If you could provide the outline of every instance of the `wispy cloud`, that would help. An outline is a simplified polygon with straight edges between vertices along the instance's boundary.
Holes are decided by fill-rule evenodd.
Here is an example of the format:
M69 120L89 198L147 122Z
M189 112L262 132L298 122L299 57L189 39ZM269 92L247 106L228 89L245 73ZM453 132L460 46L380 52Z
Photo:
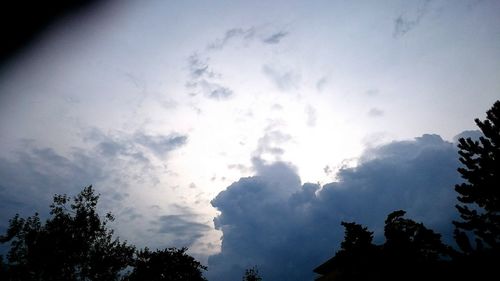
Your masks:
M374 107L369 110L367 114L369 115L367 116L374 117L380 117L384 115L384 111L378 108L376 108Z
M305 109L306 117L307 115L306 124L310 127L314 127L316 124L317 116L316 109L310 105L307 105Z
M233 91L229 88L222 85L219 81L222 75L210 68L208 57L203 57L196 53L193 53L188 59L189 78L185 86L190 92L190 96L195 96L201 93L205 97L215 100L223 100L227 99L233 95Z
M221 38L216 39L216 40L208 45L207 49L210 50L218 50L222 49L229 43L233 40L240 38L245 41L249 41L253 39L255 34L255 27L251 27L247 29L239 28L235 28L227 30L224 36Z
M291 70L275 67L277 66L265 65L262 68L263 73L268 77L279 90L283 91L287 91L298 88L300 80L300 75L297 73Z
M208 60L207 58L202 58L199 54L195 53L188 57L188 66L190 75L193 79L197 79L203 77L212 77L216 74L211 70L209 69Z
M160 216L157 221L153 223L158 228L152 231L156 231L158 233L172 235L174 238L173 244L178 245L178 247L186 246L190 246L200 238L204 236L207 232L212 230L213 228L203 223L197 222L198 216L191 214L179 214L177 215L168 215Z
M263 39L262 40L263 43L270 44L276 44L280 43L280 41L288 35L288 32L280 31L278 32L273 34Z
M325 76L323 77L321 77L316 83L316 88L319 92L323 91L323 90L325 87L328 81L327 77Z
M420 4L413 16L407 16L402 14L397 17L394 21L394 26L393 37L397 39L402 37L415 28L419 25L421 21L428 12L431 0L423 0Z

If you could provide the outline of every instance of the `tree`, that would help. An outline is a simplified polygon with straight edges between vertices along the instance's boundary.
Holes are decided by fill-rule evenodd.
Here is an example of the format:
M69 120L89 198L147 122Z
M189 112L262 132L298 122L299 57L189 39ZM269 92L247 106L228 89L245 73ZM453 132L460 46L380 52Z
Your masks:
M402 210L398 210L389 214L385 222L384 233L386 240L384 247L384 252L396 261L406 260L405 262L409 260L419 263L437 262L442 258L450 255L451 249L441 241L441 235L425 227L422 223L418 223L410 219L403 218L406 212Z
M133 265L134 268L130 275L125 278L126 281L180 281L184 280L195 281L202 281L206 280L202 274L202 270L208 269L192 257L186 254L187 248L175 249L177 248L170 248L162 250L150 251L147 247L145 249L137 252Z
M342 280L354 280L373 279L375 274L379 251L377 247L372 243L373 237L373 233L361 225L353 222L341 222L341 224L344 228L345 231L344 240L341 244L341 249L337 252L333 261L340 270L342 278Z
M372 244L373 236L373 232L368 231L366 227L353 222L347 223L349 222L341 222L341 224L345 229L345 233L344 240L341 244L341 251L349 252L353 252L366 251L367 249L371 249L375 246Z
M253 268L246 269L242 280L245 281L261 281L262 279L259 274L257 267L251 267Z
M481 121L475 118L475 122L482 132L483 136L479 138L479 141L468 138L461 138L458 145L460 158L459 159L464 166L458 169L458 170L465 182L454 186L458 194L458 200L463 204L457 204L457 208L460 214L462 221L454 221L456 228L455 235L457 242L464 252L470 252L474 249L470 245L464 232L472 232L475 237L476 243L475 250L480 250L484 247L500 250L500 101L496 101L490 110L487 111L487 120Z
M0 243L10 242L10 249L7 256L7 261L3 266L4 280L21 280L25 281L36 280L118 280L122 271L130 264L134 251L134 247L128 245L117 238L113 239L113 231L109 229L107 224L114 219L110 213L103 218L100 217L96 209L99 197L94 192L92 186L88 186L70 202L70 198L65 195L56 195L50 208L50 218L43 224L37 214L26 219L21 218L17 215L10 220L6 235L0 237Z

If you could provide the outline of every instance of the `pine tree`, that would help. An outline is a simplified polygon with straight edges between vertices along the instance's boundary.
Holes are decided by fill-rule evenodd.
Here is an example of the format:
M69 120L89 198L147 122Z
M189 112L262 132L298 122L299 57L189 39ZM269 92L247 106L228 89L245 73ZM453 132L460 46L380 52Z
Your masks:
M475 118L475 122L484 135L477 140L460 138L458 144L460 159L464 166L458 169L465 182L454 186L459 195L458 199L461 203L456 206L462 220L453 222L456 227L455 238L462 251L469 253L473 251L482 251L483 248L500 250L500 101L496 101L491 109L487 111L487 118L483 122ZM476 243L475 247L471 247L466 232L474 236Z

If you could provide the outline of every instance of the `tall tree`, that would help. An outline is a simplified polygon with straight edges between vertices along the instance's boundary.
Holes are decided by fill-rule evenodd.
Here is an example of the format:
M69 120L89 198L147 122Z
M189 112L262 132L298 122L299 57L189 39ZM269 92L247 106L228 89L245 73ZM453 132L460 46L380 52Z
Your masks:
M461 203L456 206L460 214L461 221L455 221L455 236L457 243L464 252L481 251L484 247L500 251L500 101L496 101L492 107L487 112L487 118L483 121L475 118L475 122L484 135L477 140L469 138L460 138L458 144L460 159L464 166L458 169L465 182L454 186L458 194L458 199ZM475 247L471 246L466 233L473 234L476 241Z
M373 279L375 277L378 255L379 254L378 247L372 243L373 237L373 233L361 225L353 222L341 222L345 232L344 240L341 244L341 249L336 254L334 261L341 270L342 280L354 280Z
M136 257L133 263L133 269L129 276L124 279L128 281L203 281L207 280L203 276L202 271L208 269L192 257L185 253L188 248L175 249L177 248L170 248L162 250L150 251L147 247L145 249L137 252Z
M444 257L449 256L451 249L441 241L441 235L426 227L422 223L418 223L410 219L404 218L406 211L400 210L389 214L385 222L384 232L386 240L384 247L384 252L396 260L413 260L416 262L436 262Z
M422 223L418 223L410 219L404 218L405 211L400 210L390 213L385 222L384 232L386 240L381 250L381 265L382 280L407 280L436 279L443 278L447 273L448 264L446 260L450 257L452 250L441 241L441 235L426 227Z
M3 280L21 280L25 281L38 280L50 281L55 280L117 280L125 268L130 264L134 251L134 247L128 245L117 238L113 238L113 231L108 228L108 223L113 220L112 214L108 214L102 219L96 209L99 197L94 193L93 186L89 186L71 200L67 195L56 195L51 206L51 216L43 225L37 213L31 217L24 219L16 215L10 222L6 235L0 237L2 243L10 242L10 250L7 256L7 261L3 266Z

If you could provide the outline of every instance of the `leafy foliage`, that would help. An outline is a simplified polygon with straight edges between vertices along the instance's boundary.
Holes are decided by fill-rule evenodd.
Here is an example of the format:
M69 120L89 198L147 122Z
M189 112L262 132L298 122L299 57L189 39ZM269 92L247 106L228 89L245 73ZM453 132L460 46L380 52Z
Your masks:
M427 228L423 224L404 218L405 212L400 210L388 215L384 230L386 241L383 245L375 245L371 242L374 234L360 224L341 222L345 229L345 237L340 249L334 257L315 271L321 274L329 274L337 280L415 280L430 277L442 276L446 270L441 264L442 257L448 257L451 250L441 242L440 235ZM408 272L413 272L409 276Z
M134 269L131 273L125 280L130 281L140 281L144 280L151 281L180 281L184 280L195 281L202 281L206 280L202 274L202 270L208 269L192 257L186 254L187 248L175 249L177 248L170 248L162 250L150 251L147 247L143 250L139 251L133 265Z
M500 250L500 101L496 101L490 110L487 111L487 118L483 122L476 118L475 122L481 130L484 136L477 141L467 138L468 139L461 138L458 144L460 159L464 167L457 169L465 180L462 184L456 185L455 189L459 194L458 199L462 204L456 205L462 220L454 222L456 228L455 235L458 243L464 252L469 253L473 250L464 232L468 232L472 231L476 239L476 250L480 251L484 246L498 250Z
M259 274L257 267L253 267L253 268L246 269L242 280L245 281L261 281L262 279Z
M200 271L206 268L193 258L185 253L187 248L178 249L172 248L153 252L148 249L136 251L134 247L113 237L113 231L108 228L108 223L113 220L113 216L109 213L102 219L96 209L99 197L90 185L72 199L65 195L56 195L51 206L50 217L45 223L41 223L38 213L25 219L17 215L11 220L6 234L0 237L0 243L11 243L5 264L0 258L0 280L13 281L25 281L38 280L47 281L120 280L146 280L150 281L161 280L205 280Z
M11 242L11 247L7 257L8 276L10 280L114 280L118 279L120 272L129 264L135 249L125 243L113 238L113 231L107 228L107 223L114 219L109 213L103 220L97 212L96 207L99 196L94 194L93 189L90 185L74 198L71 204L68 195L56 195L51 206L51 217L42 225L38 213L26 219L20 218L17 214L11 221L6 235L1 237L0 242Z

